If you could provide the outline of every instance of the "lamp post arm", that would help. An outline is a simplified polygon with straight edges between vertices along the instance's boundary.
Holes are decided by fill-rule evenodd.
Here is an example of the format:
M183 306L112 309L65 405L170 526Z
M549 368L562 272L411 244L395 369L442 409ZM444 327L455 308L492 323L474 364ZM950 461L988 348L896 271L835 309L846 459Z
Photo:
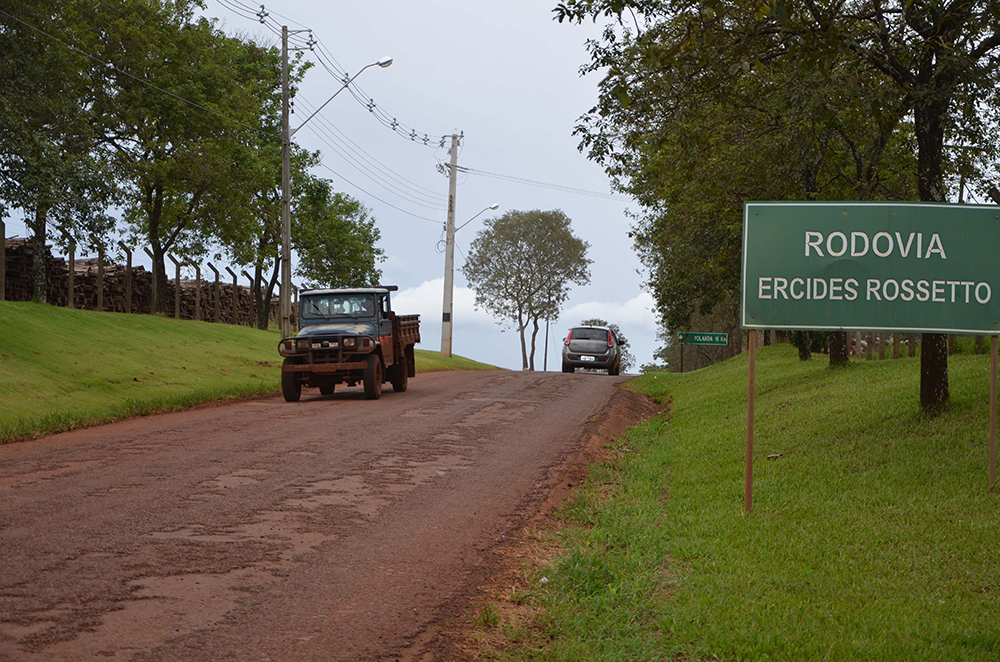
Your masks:
M341 87L304 121L296 128L290 132L289 137L290 139L300 129L314 117L340 93L345 89L363 72L367 69L378 64L376 61L365 66L352 77L347 80Z
M455 229L456 233L474 220L480 215L482 215L485 211L490 210L496 210L499 206L495 204L485 208L478 213L460 226Z

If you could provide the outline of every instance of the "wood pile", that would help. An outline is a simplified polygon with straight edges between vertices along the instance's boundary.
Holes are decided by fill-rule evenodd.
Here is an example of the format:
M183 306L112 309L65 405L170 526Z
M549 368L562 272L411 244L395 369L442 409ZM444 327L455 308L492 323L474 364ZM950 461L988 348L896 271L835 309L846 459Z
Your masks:
M5 299L9 301L30 301L34 295L33 245L29 239L5 239L6 255ZM74 260L74 308L96 310L98 301L98 259L91 258ZM220 282L220 319L215 319L215 287L214 278L201 281L201 301L200 320L227 323L232 323L233 283ZM68 259L51 256L51 246L46 246L46 264L48 280L48 303L58 306L66 306L69 281ZM104 311L126 312L126 284L127 270L125 266L106 263L104 267ZM150 313L152 294L152 273L141 266L132 267L132 313ZM237 324L253 325L257 317L251 287L237 286ZM181 279L181 294L180 318L195 319L197 281ZM166 309L168 315L173 317L176 281L171 279L167 282ZM278 317L278 298L274 297L271 304L271 319Z

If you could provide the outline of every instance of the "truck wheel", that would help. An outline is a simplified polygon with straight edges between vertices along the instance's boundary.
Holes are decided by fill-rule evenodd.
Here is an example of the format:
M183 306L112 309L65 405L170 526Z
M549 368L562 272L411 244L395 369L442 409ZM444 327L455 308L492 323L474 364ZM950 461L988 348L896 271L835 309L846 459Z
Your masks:
M298 373L283 371L281 375L281 383L282 393L286 402L296 402L300 400L301 394L301 383ZM296 363L289 358L285 358L283 365L291 365Z
M408 382L408 367L405 357L401 362L397 363L391 370L390 375L390 380L394 392L404 392L407 390Z
M319 388L321 394L325 396L329 395L333 395L335 391L335 384L329 384L327 385L321 385Z
M364 391L366 399L373 400L380 398L382 390L382 366L379 356L372 354L367 357L367 366L364 371L363 378Z

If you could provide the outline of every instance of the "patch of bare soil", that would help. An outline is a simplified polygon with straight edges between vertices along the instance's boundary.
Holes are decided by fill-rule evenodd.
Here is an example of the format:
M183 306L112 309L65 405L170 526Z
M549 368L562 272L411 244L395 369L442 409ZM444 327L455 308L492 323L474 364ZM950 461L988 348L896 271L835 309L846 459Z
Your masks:
M503 624L519 629L531 629L538 615L526 598L534 587L529 582L534 571L548 564L561 550L556 533L564 526L555 512L573 496L576 487L587 477L590 465L613 460L614 451L611 444L631 427L660 415L664 408L644 396L620 386L605 407L591 419L583 435L585 442L559 465L551 469L548 483L535 495L538 500L537 511L514 533L509 535L492 549L492 561L480 569L474 586L470 581L470 592L453 602L445 617L429 627L399 659L400 662L476 662L492 658L492 653L509 645L509 640L497 625Z

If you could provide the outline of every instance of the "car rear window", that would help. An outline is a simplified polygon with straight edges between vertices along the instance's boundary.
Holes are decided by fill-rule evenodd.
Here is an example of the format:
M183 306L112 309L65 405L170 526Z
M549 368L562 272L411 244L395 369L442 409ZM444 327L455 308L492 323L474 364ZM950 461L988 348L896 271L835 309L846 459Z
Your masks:
M571 338L574 340L602 340L606 341L608 337L608 331L604 329L590 328L574 328L571 332Z

